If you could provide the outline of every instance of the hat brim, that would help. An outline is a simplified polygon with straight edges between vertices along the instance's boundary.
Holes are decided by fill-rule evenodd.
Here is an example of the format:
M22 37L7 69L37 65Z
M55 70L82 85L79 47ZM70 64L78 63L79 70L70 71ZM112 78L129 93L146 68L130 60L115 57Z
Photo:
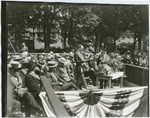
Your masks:
M23 61L19 63L23 64L27 64L29 62L25 61Z
M11 63L10 65L9 63L8 67L13 69L20 69L22 66L20 63L17 68L16 67L12 67Z
M29 62L31 60L21 60L20 63L25 64Z
M52 66L46 66L49 68L53 68L57 67L58 64L56 64Z
M52 58L48 58L45 60L52 60Z
M44 66L45 64L42 65L42 64L37 63L37 65L42 66Z
M21 57L16 57L18 58L13 58L13 60L17 60L15 61L20 60L23 58Z
M57 60L61 63L65 64L65 61L61 61L60 59L62 58L60 58Z

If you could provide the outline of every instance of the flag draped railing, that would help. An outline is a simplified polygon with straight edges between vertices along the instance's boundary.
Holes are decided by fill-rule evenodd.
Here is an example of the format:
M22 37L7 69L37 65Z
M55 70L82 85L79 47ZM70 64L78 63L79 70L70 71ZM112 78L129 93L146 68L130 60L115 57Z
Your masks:
M71 116L86 117L130 117L137 112L136 111L136 110L140 105L141 98L146 94L145 91L147 87L130 87L128 88L110 89L105 90L91 91L57 91L56 93L57 95L65 106L65 107L70 114Z
M70 116L87 117L133 117L131 116L137 117L141 117L146 115L144 114L138 113L140 112L139 107L140 107L144 105L146 100L148 97L147 87L126 87L128 88L110 89L103 90L101 89L93 90L88 90L68 91L55 91L55 93L62 103L64 107L70 115ZM46 93L41 93L42 99L44 100L40 99L45 102L45 110L47 110L47 114L52 117L54 114L53 115L49 109L48 111L48 104L46 104L46 98L45 100L43 99L47 97ZM144 108L145 107L141 108L144 109ZM55 101L50 101L53 102Z

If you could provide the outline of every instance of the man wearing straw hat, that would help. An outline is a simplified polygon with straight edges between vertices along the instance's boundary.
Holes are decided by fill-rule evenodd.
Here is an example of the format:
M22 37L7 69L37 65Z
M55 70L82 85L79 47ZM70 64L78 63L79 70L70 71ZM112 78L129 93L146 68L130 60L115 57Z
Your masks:
M58 76L56 75L58 75L56 71L56 68L58 64L56 63L58 62L53 61L49 61L47 64L48 69L49 69L47 73L46 72L46 76L49 80L49 81L55 90L68 90L73 89L77 90L78 89L74 83L70 82L67 83L67 82L62 79Z
M45 60L40 59L40 60L37 61L37 66L40 72L39 71L39 75L44 75L46 72L46 64Z
M14 89L15 87L13 83L10 78L11 78L11 76L8 70L7 76L8 80L7 78L7 107L6 105L7 109L7 116L9 117L18 115L16 116L22 116L21 109L21 105L20 101L17 100L17 95ZM8 67L11 67L11 64L8 64Z
M74 76L72 76L70 71L66 63L67 63L67 60L64 58L62 57L58 59L58 63L57 70L58 73L60 78L64 79L66 82L70 82L71 80L75 85L76 83L76 79L75 81Z

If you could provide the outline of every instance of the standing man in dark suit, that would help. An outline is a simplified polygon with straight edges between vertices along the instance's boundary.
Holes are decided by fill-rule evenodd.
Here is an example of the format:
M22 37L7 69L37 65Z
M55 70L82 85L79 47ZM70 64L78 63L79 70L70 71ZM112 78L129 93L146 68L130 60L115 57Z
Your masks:
M85 59L83 55L83 53L84 47L81 45L80 44L77 48L77 50L74 56L74 57L76 64L77 78L78 78L77 82L79 86L80 86L78 82L80 82L80 79L79 79L81 75L81 71L82 65L85 63L83 62L88 62L92 60L90 59ZM84 75L87 77L88 75L90 77L93 83L93 85L96 85L95 81L96 83L96 77L94 73L94 71L92 71L89 67L89 65L85 66L88 68L86 69L88 70L84 71Z

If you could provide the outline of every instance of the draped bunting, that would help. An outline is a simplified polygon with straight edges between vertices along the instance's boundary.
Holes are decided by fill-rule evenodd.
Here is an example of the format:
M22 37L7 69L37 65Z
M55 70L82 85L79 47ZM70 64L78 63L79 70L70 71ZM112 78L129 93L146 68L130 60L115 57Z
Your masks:
M51 111L49 105L50 107L50 104L46 95L46 92L41 92L39 95L40 98L42 102L43 107L45 111L47 117L56 117L54 113Z
M112 89L106 90L88 91L57 91L56 93L57 95L60 99L71 116L86 117L131 117L140 104L140 99L142 98L144 90L147 87L132 87L128 88Z
M71 116L86 117L130 117L134 114L135 114L138 108L141 103L141 99L145 93L145 91L147 87L129 87L127 88L112 89L98 90L89 90L69 91L57 91L55 92L56 94L64 105L68 112ZM48 116L55 116L48 108L48 106L46 102L48 100L44 99L43 98L47 98L45 93L42 93L39 95L43 96L42 100L43 105L45 106L44 108L46 111Z

